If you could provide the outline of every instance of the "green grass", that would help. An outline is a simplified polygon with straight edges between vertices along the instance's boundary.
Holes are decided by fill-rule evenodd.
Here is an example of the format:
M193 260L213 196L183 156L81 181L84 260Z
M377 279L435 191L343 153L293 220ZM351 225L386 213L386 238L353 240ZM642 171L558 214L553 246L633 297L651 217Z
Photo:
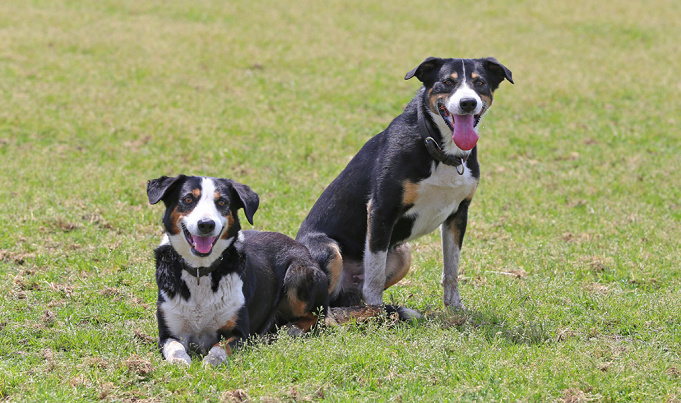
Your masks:
M668 0L629 2L606 0L413 2L309 1L292 2L3 0L0 4L0 348L0 401L213 401L246 399L272 401L679 401L681 397L681 279L679 275L681 219L681 121L679 117L681 2ZM387 298L427 313L420 323L332 328L306 338L250 345L220 369L178 368L166 364L156 350L155 287L152 249L160 240L162 207L147 205L144 183L153 177L182 173L231 177L252 186L262 196L255 227L293 235L318 195L369 137L383 129L414 95L419 83L401 78L429 55L448 57L496 57L513 71L516 85L503 84L483 125L479 147L483 178L471 209L460 274L466 314L448 312L442 307L440 238L435 234L414 241L413 269L404 281L388 291Z

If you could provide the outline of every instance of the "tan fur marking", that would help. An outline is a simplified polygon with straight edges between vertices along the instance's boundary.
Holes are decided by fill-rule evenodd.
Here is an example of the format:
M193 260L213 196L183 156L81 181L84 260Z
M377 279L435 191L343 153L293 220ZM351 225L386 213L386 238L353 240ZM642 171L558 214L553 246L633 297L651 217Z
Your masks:
M201 190L197 188L198 189L193 189L191 192L195 199L196 197L196 199L200 198L201 194Z
M343 268L343 260L338 245L332 244L328 246L334 249L334 255L329 262L327 266L329 281L329 294L335 289L339 282L342 274Z
M407 180L403 182L403 196L402 205L410 205L414 204L418 197L418 191L420 186L413 182Z
M436 95L429 97L429 107L433 113L439 114L438 108L437 106L437 102L439 99L443 99L447 98L448 94L436 94Z
M182 217L184 217L186 214L179 212L177 206L176 206L170 214L172 224L171 233L171 234L176 235L180 233L180 227L179 223Z
M235 220L232 212L231 210L227 216L226 215L227 221L227 229L224 230L221 238L223 239L227 239L229 236L229 228L231 228Z
M458 73L456 72L453 73L449 76L455 80L458 80Z
M449 232L453 235L454 243L456 245L461 245L461 240L460 233L454 225L449 225L449 229L448 227Z
M221 194L216 190L214 193L214 201L217 201L221 196Z
M481 98L486 108L489 108L491 105L493 100L492 97L484 95L480 95Z
M236 325L236 318L230 320L218 330L221 330L219 331L229 332L233 330Z
M231 338L224 340L222 340L214 345L215 348L215 346L223 348L228 356L232 356L233 351L229 344L237 339L236 337L231 337Z
M292 314L295 317L303 317L307 310L307 303L297 298L297 289L292 289L288 291L288 299Z
M308 332L316 323L318 319L313 313L308 313L295 321L291 324L304 332Z
M471 75L472 78L475 79L480 77L481 76L477 73L473 72Z
M408 273L411 262L411 248L409 244L402 244L388 254L386 264L386 280L385 289L397 283Z

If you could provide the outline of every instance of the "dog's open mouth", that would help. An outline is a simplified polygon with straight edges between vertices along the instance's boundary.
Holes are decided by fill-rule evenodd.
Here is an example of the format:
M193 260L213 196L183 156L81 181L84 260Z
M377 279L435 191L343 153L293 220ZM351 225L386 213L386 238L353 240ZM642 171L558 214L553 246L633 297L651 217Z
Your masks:
M185 238L191 247L192 253L198 256L204 257L209 255L212 251L213 247L219 238L219 236L212 237L210 236L200 236L191 234L187 229L183 223L182 227Z
M452 137L454 142L460 149L465 151L470 150L476 145L479 138L475 128L481 117L482 113L477 115L455 115L451 114L444 104L438 101L437 107L440 114L443 119L452 132Z

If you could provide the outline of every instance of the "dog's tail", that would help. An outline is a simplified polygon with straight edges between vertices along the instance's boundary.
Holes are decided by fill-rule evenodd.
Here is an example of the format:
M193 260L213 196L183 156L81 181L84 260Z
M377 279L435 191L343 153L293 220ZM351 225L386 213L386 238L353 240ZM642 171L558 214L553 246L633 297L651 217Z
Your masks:
M403 306L391 305L385 305L384 308L386 312L389 316L396 314L401 321L411 321L421 319L422 317L421 313L417 311Z
M362 306L340 307L329 308L327 314L324 319L324 325L329 326L336 326L348 323L365 323L374 320L388 320L393 322L402 321L413 321L421 318L423 316L417 311L405 307L394 305L373 306L367 305Z

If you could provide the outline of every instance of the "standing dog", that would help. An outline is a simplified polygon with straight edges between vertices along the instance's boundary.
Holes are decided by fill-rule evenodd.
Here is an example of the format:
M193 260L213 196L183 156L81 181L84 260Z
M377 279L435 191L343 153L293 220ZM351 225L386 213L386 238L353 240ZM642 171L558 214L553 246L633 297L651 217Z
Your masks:
M463 308L458 286L458 273L460 253L467 222L468 208L478 184L480 174L476 146L478 138L476 126L492 104L493 93L504 79L512 83L512 72L494 58L476 59L443 59L430 57L406 75L405 79L416 77L424 84L400 116L395 118L387 129L370 139L340 174L323 192L300 227L296 240L305 244L328 276L331 306L351 306L364 302L369 305L383 305L383 291L403 278L409 270L411 249L406 242L432 232L439 226L441 231L444 265L443 284L445 305ZM419 314L400 308L400 316L405 319Z
M227 179L179 175L175 177L162 177L148 181L147 192L150 204L155 204L162 200L166 207L163 222L166 233L160 246L156 250L156 277L158 288L157 314L159 333L159 349L168 361L188 365L191 361L188 350L205 354L204 363L215 365L222 363L236 346L252 335L262 335L274 330L275 325L290 324L291 330L306 331L316 322L315 312L324 313L328 304L328 280L304 246L279 233L251 231L242 231L237 213L242 207L250 224L259 205L259 196L247 186Z

